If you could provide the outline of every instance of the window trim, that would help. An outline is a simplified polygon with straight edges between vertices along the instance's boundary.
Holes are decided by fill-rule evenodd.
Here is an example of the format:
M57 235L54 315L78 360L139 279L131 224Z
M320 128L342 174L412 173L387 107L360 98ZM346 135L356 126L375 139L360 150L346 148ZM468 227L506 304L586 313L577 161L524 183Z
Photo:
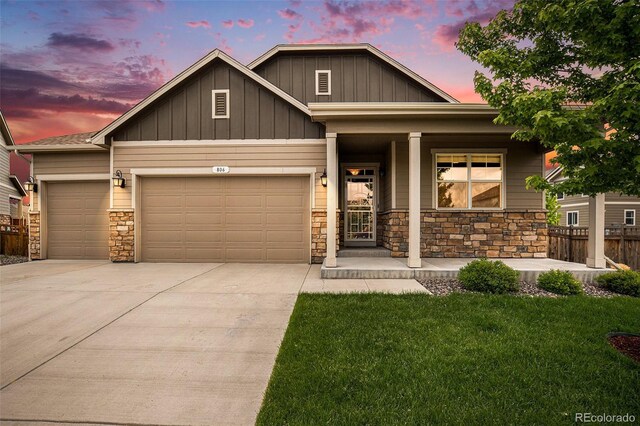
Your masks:
M565 199L565 195L564 192L557 194L556 193L556 197L558 201L561 201ZM561 197L560 198L560 194L563 196Z
M623 220L623 224L626 226L636 226L636 215L637 217L636 210L634 209L624 209ZM627 212L633 212L633 223L631 224L627 224Z
M315 70L315 92L316 96L330 96L331 94L332 82L331 74L331 70ZM319 74L321 73L325 73L327 74L328 82L328 91L323 93L319 91Z
M579 218L579 211L578 211L572 210L574 211L567 211L566 216L566 220L567 226L579 226L580 221ZM576 215L576 223L574 224L570 224L569 222L569 218L572 213L575 213Z
M230 116L230 102L229 89L213 89L212 92L212 119L228 119ZM226 114L224 116L220 115L216 115L216 107L215 102L216 98L216 94L220 93L225 94L226 110Z
M451 211L481 211L485 210L498 211L506 210L506 150L499 150L465 149L461 150L455 149L445 150L436 150L432 150L433 186L433 200L432 205L436 210ZM465 155L467 158L467 180L462 180L446 181L454 183L463 183L467 184L467 207L442 207L438 206L438 195L437 160L437 155ZM500 180L473 180L471 177L471 155L499 155L501 164L502 175ZM472 182L489 183L498 183L501 185L500 192L500 207L472 207Z

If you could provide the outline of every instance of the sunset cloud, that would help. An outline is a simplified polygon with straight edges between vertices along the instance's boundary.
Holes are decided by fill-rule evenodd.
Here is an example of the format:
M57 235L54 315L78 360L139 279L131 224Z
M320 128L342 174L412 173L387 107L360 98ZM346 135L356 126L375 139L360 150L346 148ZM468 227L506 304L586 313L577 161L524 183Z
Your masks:
M64 34L57 32L50 35L46 46L60 48L72 48L87 51L106 52L114 50L114 46L110 42L82 34Z
M234 24L233 20L224 20L226 21L222 21L222 26L225 28L231 28L235 25Z
M279 10L278 13L281 18L289 20L300 19L302 18L302 15L295 11L289 8L287 8L283 10Z
M238 19L237 23L239 27L246 28L250 28L254 26L254 20L252 19Z
M201 21L190 21L186 23L187 26L191 28L198 28L200 27L209 29L210 27L211 29L211 25L208 21L204 20L199 20Z

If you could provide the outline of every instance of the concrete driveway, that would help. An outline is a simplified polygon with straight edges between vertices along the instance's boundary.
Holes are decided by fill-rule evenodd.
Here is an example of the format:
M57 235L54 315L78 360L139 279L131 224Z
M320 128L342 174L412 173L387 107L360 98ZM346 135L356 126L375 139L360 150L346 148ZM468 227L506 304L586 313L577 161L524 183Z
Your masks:
M275 359L298 293L309 271L309 265L201 264L114 264L102 262L42 261L0 268L0 415L2 420L155 424L253 424Z

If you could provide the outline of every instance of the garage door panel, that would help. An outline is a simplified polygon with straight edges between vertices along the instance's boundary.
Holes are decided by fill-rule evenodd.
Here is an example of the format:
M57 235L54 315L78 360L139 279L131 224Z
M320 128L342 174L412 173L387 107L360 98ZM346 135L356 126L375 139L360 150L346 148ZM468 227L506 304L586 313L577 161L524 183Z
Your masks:
M161 194L153 195L145 194L145 200L146 204L150 207L166 207L181 208L183 201L183 197L178 195L172 196L167 194L163 195Z
M280 177L225 176L221 177L141 178L142 239L141 248L142 260L160 262L309 262L309 177L284 176ZM182 181L182 185L173 185L174 191L166 193L162 197L180 198L179 211L174 211L165 203L154 202L155 192L159 187L168 188L164 183L167 179Z
M107 211L109 207L109 182L51 182L46 184L46 204L47 212L46 216L47 232L47 257L53 259L108 259L109 220Z

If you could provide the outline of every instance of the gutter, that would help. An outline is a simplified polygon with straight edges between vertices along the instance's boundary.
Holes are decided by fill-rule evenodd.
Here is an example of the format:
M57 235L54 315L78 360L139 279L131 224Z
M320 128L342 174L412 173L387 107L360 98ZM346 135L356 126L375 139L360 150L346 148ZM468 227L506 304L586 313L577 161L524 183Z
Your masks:
M27 144L23 145L16 145L6 148L10 151L14 151L20 155L19 152L25 153L48 152L68 152L81 151L79 152L88 151L104 151L107 147L92 144L72 145L30 145Z

